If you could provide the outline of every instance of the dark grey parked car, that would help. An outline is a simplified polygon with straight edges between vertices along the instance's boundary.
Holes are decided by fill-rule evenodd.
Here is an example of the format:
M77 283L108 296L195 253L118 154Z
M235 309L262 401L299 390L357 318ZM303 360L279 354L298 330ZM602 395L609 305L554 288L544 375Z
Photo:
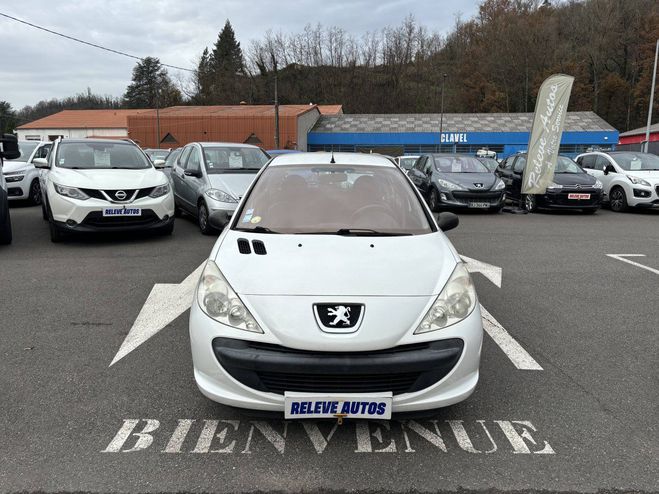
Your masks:
M408 174L410 178L426 199L431 210L467 208L478 209L485 209L496 212L500 211L504 204L505 196L505 184L479 160L471 156L455 154L433 154L431 155L422 155Z

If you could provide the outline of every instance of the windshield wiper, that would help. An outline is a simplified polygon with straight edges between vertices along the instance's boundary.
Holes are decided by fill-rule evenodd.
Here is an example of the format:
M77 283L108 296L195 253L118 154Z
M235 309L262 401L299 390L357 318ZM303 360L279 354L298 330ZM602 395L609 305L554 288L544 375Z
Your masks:
M330 235L353 236L408 236L413 235L410 233L382 232L372 229L360 228L343 228L333 231L307 232L298 232L295 234L320 235Z
M237 231L250 232L257 233L276 234L280 234L280 232L271 230L272 229L265 227L261 226L257 226L253 228L235 228L233 229Z

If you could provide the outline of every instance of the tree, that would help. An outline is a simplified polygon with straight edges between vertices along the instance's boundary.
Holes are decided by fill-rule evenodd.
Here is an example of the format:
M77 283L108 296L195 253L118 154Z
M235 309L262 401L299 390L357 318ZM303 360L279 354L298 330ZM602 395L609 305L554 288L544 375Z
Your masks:
M244 61L240 43L236 40L235 33L231 25L228 19L219 35L212 52L212 61L215 70L222 74L242 74L244 70Z
M125 106L129 108L153 108L157 106L162 107L170 106L180 104L182 99L180 91L172 82L165 68L163 67L158 58L150 57L146 57L137 63L133 70L132 79L131 83L127 88L123 98Z
M16 114L12 108L10 103L5 101L0 101L0 134L9 133L13 133L15 129L17 123L17 119Z

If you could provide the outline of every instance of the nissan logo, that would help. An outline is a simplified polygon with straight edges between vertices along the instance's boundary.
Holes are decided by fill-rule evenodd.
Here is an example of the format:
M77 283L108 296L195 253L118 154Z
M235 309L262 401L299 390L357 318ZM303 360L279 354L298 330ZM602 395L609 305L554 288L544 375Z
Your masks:
M118 191L114 193L116 199L122 201L126 199L127 195L125 191L121 190Z

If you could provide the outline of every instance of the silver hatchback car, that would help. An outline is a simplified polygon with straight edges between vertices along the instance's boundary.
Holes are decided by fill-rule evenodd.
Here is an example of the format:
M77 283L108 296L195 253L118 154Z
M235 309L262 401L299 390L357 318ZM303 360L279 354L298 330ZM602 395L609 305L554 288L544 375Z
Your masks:
M210 214L219 211L227 213L227 219L232 215L242 197L258 172L269 161L269 157L260 147L244 144L208 142L194 142L185 146L173 166L170 177L173 187L177 214L185 212L196 217L202 234L212 234L216 232L209 220Z

